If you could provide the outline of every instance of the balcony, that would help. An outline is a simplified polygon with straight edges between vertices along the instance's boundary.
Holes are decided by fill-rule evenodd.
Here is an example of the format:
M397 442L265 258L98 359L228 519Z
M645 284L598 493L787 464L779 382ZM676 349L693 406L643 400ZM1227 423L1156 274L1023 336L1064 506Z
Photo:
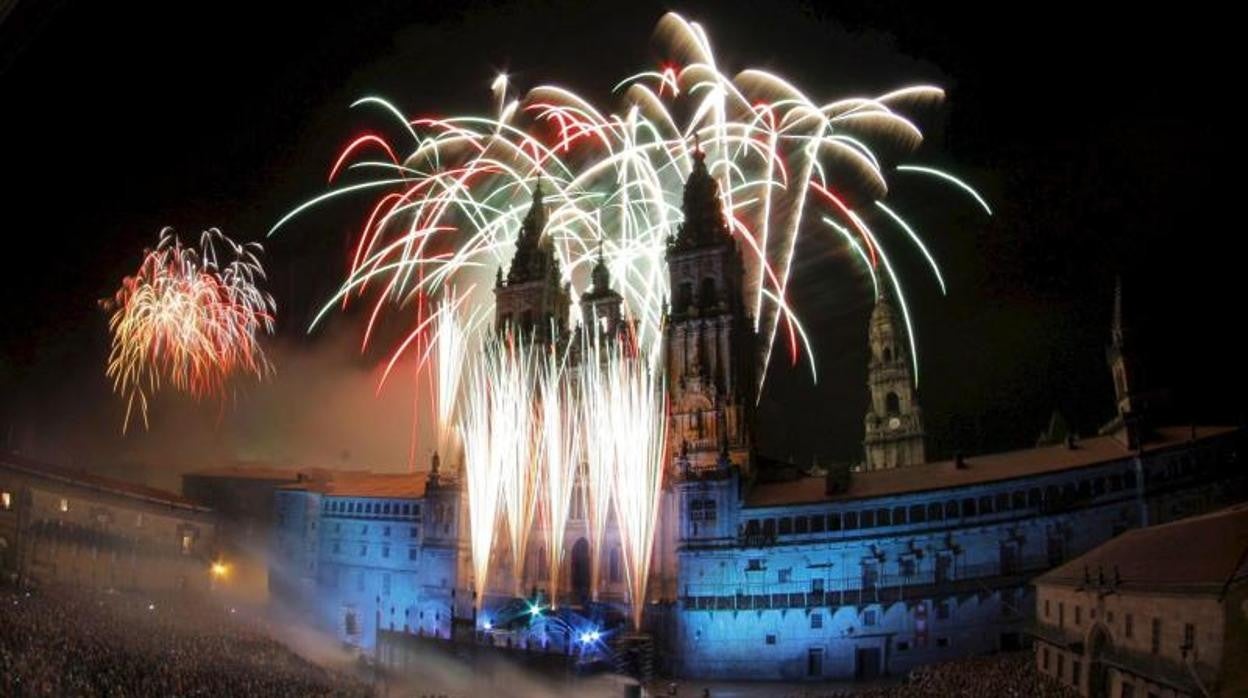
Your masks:
M1047 560L1024 560L1015 570L1003 572L1000 565L970 565L958 567L954 576L938 579L933 569L906 576L898 574L883 574L878 576L873 584L859 576L825 580L826 591L808 590L809 581L784 583L751 582L743 584L699 584L686 586L687 593L680 598L684 610L749 610L836 607L846 605L886 604L955 595L988 592L1025 585L1037 574L1048 569Z

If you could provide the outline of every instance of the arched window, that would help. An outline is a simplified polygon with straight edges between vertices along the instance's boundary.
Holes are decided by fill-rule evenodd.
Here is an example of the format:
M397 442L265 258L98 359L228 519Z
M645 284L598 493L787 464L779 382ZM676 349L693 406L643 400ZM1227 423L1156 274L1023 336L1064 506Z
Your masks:
M620 548L616 547L611 550L609 561L609 580L613 583L619 583L621 580Z
M884 362L891 362L893 354L891 346L885 346L882 353Z
M686 311L693 301L693 291L691 282L685 281L680 284L677 296L676 312Z
M896 415L900 414L900 404L898 396L894 392L890 392L886 395L885 402L885 406L886 414L891 415Z
M715 280L709 276L702 279L699 290L699 307L708 308L716 305L717 301L716 287Z

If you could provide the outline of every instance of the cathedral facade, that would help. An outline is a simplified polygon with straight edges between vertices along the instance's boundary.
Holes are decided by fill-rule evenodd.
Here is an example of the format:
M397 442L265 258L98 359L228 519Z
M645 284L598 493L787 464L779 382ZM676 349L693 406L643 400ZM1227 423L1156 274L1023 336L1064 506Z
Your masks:
M1025 450L928 462L908 338L887 290L878 297L866 335L870 347L862 464L846 478L777 468L758 452L754 408L757 401L758 340L746 309L743 259L721 208L719 187L698 152L684 190L683 221L669 241L666 257L671 287L663 355L669 397L667 469L645 623L660 651L661 667L675 675L717 678L815 680L899 674L925 663L1021 646L1033 611L1031 579L1131 528L1178 519L1248 497L1248 481L1241 467L1244 430L1228 427L1166 427L1151 424L1128 334L1117 311L1108 354L1119 414L1098 436ZM435 467L426 475L289 484L278 493L277 563L288 586L314 602L327 625L361 648L396 635L455 637L457 622L478 635L520 598L544 598L573 607L628 605L617 531L611 524L596 562L589 550L585 511L572 504L560 596L551 600L543 530L536 523L524 569L513 569L506 549L494 561L500 581L479 587L470 576L465 489ZM545 230L546 214L540 184L517 238L515 256L495 284L496 328L515 327L546 343L568 337L572 294ZM580 322L603 332L620 332L626 313L600 252L580 304ZM564 652L558 637L541 640L541 650Z

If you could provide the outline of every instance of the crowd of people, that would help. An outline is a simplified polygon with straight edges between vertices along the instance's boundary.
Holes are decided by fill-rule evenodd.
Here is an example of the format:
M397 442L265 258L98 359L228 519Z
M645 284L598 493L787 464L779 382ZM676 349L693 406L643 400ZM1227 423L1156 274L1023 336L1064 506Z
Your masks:
M997 698L1076 698L1079 694L1073 689L1036 670L1034 655L1029 652L1017 652L984 657L976 657L929 665L913 670L899 685L851 691L826 697L829 698L947 698L983 698L990 696Z
M29 592L6 589L0 592L0 696L312 696L360 698L376 695L369 685L349 675L327 670L300 657L270 635L261 624L213 603L174 597L155 598L131 594L47 588Z

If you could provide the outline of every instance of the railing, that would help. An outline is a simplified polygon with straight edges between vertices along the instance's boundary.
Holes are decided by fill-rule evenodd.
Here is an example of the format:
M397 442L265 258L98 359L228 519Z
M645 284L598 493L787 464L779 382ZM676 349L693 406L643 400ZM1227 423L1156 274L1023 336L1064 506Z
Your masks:
M910 575L894 574L880 574L873 581L860 575L824 580L825 590L811 590L810 581L781 583L751 582L736 584L690 584L680 599L685 610L748 610L802 608L892 602L925 598L940 594L973 593L1020 585L1036 574L1049 568L1047 560L1027 559L1009 570L993 564L959 566L947 575L928 570Z

